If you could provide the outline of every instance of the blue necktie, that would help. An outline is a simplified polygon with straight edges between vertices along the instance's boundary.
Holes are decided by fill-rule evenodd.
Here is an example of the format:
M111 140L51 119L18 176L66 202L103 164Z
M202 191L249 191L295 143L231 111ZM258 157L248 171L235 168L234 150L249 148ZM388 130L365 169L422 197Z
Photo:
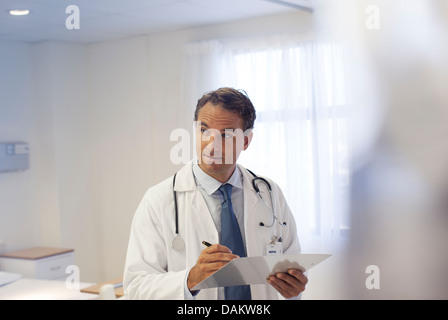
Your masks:
M244 245L238 223L234 213L231 201L231 196L232 186L229 184L224 184L218 189L224 198L221 208L221 244L227 247L235 254L241 257L245 257L246 255ZM243 286L239 286L225 287L225 300L251 300L250 286L245 285Z

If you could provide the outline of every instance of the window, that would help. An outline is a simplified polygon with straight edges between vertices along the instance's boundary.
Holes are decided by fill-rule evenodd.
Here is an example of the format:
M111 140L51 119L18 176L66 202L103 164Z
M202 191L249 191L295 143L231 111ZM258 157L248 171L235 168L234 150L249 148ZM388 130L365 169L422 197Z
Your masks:
M317 43L313 41L290 42L284 45L268 45L254 49L247 45L243 49L234 45L230 46L222 45L218 51L213 51L216 73L213 83L223 86L232 86L246 91L257 111L253 140L248 150L242 153L239 162L257 174L269 177L276 181L282 189L294 215L303 247L325 250L331 249L327 244L344 235L349 229L348 201L350 182L349 160L350 150L349 146L348 95L344 69L344 50L342 45L330 43Z

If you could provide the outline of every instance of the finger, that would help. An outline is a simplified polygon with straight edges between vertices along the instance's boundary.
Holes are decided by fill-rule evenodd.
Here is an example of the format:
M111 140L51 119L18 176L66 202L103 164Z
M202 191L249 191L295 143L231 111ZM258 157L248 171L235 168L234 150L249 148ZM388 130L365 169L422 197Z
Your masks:
M301 271L296 269L289 269L287 273L291 275L300 281L303 285L306 285L308 283L308 279L306 275Z
M211 263L205 263L199 264L197 265L198 277L200 278L199 281L201 281L217 271L226 265L229 262L213 262Z
M222 262L229 262L237 258L239 258L239 256L232 254L228 253L216 252L217 253L212 253L204 255L201 258L201 262L203 263Z
M280 294L286 298L290 298L293 296L286 290L285 290L282 284L282 280L278 279L274 276L271 276L268 281L269 284L277 290Z
M284 297L289 298L294 297L300 294L305 288L298 280L291 276L283 273L280 273L275 276L271 276L270 279L271 283Z
M228 253L232 253L232 251L227 247L220 244L215 244L211 246L204 249L203 252L208 253L221 252Z
M284 273L278 273L277 276L277 278L281 280L288 285L289 285L288 290L292 293L298 292L298 293L302 292L305 288L305 285L299 280L295 277L291 275Z
M205 279L212 274L223 267L224 265L228 263L229 262L216 262L212 263L197 263L190 271L188 275L187 282L188 289L192 288L201 281Z
M296 291L296 287L292 285L288 282L286 281L287 277L292 277L280 272L279 274L277 274L275 278L276 282L275 283L285 292L290 296L293 296ZM295 281L299 282L296 280L295 280Z
M202 265L202 272L205 274L207 274L207 276L217 271L229 262L212 262L214 263L210 263Z

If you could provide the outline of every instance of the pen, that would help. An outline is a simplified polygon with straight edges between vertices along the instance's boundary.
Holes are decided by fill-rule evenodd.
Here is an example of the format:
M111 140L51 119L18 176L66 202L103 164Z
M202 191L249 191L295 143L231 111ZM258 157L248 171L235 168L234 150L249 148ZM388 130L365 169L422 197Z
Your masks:
M211 247L209 246L213 245L205 241L201 241L203 242L201 243L207 247Z

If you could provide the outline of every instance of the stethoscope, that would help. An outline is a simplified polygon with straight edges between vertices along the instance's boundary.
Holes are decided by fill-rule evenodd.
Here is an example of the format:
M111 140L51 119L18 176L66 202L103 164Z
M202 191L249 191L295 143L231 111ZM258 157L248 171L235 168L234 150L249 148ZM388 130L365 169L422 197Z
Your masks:
M253 172L246 168L246 170L253 175L252 184L254 189L258 196L263 202L266 207L272 214L272 219L271 223L267 225L264 222L260 221L259 226L269 228L273 226L277 222L281 227L285 227L288 224L285 222L280 222L277 217L275 213L275 208L272 193L272 189L270 183L265 179L261 177L256 176ZM185 243L179 234L178 214L177 193L174 188L177 173L175 173L173 177L173 192L175 215L175 236L172 241L171 245L173 249L179 252L185 250ZM257 181L262 182L266 186L269 191L271 203L271 209L261 195L260 189L259 189ZM282 241L282 236L278 237L275 237L279 243Z
M287 225L286 222L280 223L280 222L277 218L275 212L271 186L269 182L265 179L261 177L256 176L253 172L248 169L245 169L255 177L252 180L252 185L258 196L263 202L267 209L272 211L272 221L270 225L266 225L265 223L261 222L259 224L260 226L269 228L273 226L276 220L279 224L279 225L283 227ZM269 207L265 200L262 198L261 193L256 183L258 180L264 183L267 187L269 191L271 203L271 209Z
M175 215L175 236L173 239L171 244L173 249L180 252L184 250L185 246L185 244L183 240L179 235L178 224L178 213L177 194L174 188L175 188L175 183L177 172L174 174L173 181L173 195L174 199Z

